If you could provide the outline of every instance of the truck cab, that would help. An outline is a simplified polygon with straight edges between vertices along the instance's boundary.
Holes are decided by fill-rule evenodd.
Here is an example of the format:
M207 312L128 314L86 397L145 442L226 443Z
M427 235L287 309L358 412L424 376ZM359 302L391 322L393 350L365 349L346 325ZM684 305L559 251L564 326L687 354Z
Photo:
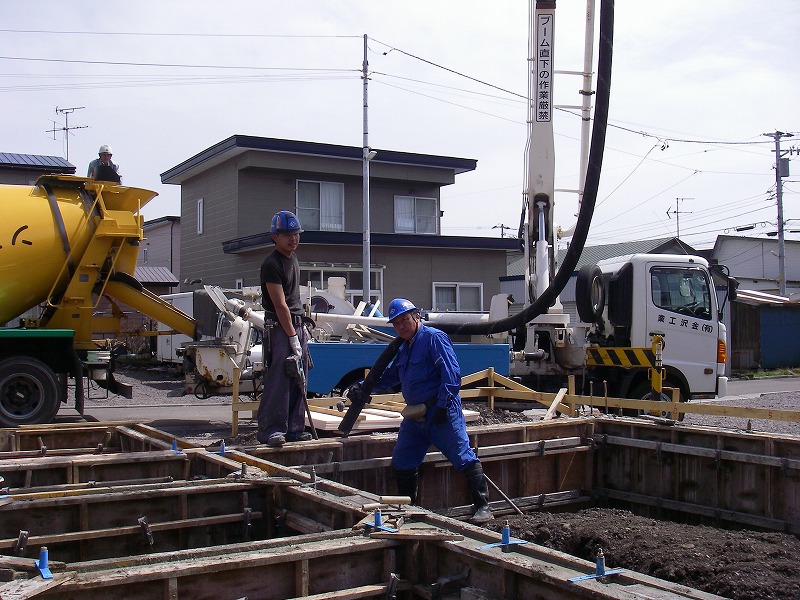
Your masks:
M694 397L710 397L727 394L727 379L725 375L727 335L708 262L698 256L641 254L628 257L622 264L599 265L608 275L607 291L608 303L605 317L610 328L605 328L605 336L594 335L597 344L612 347L651 348L655 336L661 336L663 351L663 362L669 387L680 387L684 401ZM629 373L619 389L623 396L640 397L649 390L646 373Z

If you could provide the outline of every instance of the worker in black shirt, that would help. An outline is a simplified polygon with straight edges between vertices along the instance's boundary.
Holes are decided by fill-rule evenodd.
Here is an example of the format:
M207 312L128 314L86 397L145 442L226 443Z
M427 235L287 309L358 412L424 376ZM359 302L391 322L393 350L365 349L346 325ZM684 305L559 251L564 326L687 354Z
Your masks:
M302 323L303 314L299 288L299 264L295 253L302 230L298 218L291 211L280 211L272 217L271 230L275 250L267 256L261 266L260 275L262 290L262 304L267 317L272 316L278 323L269 331L269 351L264 353L270 357L270 363L265 373L262 397L257 414L259 430L257 436L258 441L273 447L280 447L286 442L311 440L311 434L305 431L305 389L285 371L284 360L292 354L301 358L304 372L308 373L308 362L306 330Z

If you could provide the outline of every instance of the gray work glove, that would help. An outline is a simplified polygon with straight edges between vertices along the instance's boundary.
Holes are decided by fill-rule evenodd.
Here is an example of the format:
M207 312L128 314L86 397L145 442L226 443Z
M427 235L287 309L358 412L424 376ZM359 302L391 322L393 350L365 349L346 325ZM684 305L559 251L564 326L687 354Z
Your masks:
M297 335L289 336L289 343L290 349L294 355L298 356L298 357L302 356L302 348L299 339Z

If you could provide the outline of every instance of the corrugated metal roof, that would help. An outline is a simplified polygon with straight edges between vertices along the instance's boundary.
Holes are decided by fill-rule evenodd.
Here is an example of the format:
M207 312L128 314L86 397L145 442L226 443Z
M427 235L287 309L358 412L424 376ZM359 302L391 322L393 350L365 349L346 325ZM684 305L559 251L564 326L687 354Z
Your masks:
M752 290L745 290L737 289L735 301L755 305L774 305L797 304L797 302L787 297L760 291Z
M170 269L165 267L155 267L137 266L135 270L135 279L144 284L176 286L180 283Z
M36 170L57 171L75 173L76 167L62 157L52 156L9 153L0 152L0 166L8 168L16 168Z

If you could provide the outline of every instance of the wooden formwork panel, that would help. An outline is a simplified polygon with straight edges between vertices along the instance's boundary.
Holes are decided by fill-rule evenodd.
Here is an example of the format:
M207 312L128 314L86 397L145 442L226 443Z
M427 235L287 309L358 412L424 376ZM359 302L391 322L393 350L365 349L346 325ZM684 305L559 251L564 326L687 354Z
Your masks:
M592 419L571 419L561 421L492 425L468 428L471 443L476 449L488 477L509 497L523 497L567 491L588 490L592 480L592 462L588 441L595 426ZM356 436L337 440L318 440L279 449L271 449L263 446L245 449L255 456L310 472L345 485L379 495L392 495L397 493L391 466L391 456L398 434ZM428 454L421 469L419 499L421 505L433 511L471 503L463 475L457 473L441 454L432 449ZM495 500L501 498L494 489L490 489L490 497Z
M238 482L222 480L148 486L133 486L109 492L60 497L28 499L17 495L17 501L0 506L0 554L15 554L20 531L28 531L29 539L25 556L36 557L41 546L47 546L55 560L77 561L145 553L157 550L174 550L265 538L268 527L263 518L270 512L270 486L262 482ZM149 539L140 518L145 518L151 529Z
M398 536L376 531L370 538L353 532L353 527L368 514L363 505L378 499L373 490L356 489L323 478L334 474L386 471L390 454L384 441L367 440L343 446L339 455L362 456L359 460L331 464L337 446L325 442L324 454L314 455L316 442L307 445L305 458L328 457L317 464L318 479L305 472L234 451L221 455L187 447L183 453L201 479L217 473L216 479L86 487L79 483L53 485L51 490L14 494L12 502L0 506L0 553L13 554L19 528L29 530L28 559L36 556L41 545L48 545L52 560L68 563L63 583L39 594L42 598L160 598L202 600L206 598L348 598L385 597L392 572L403 578L400 598L430 598L439 577L465 573L457 587L472 586L498 598L552 598L709 597L631 573L623 581L574 583L568 579L591 572L594 565L529 544L509 554L484 545L498 541L495 533L417 509L397 509L408 521L431 525L447 535L437 538ZM488 475L516 495L540 494L548 486L583 485L592 466L588 435L593 430L584 423L554 428L555 436L546 435L547 428L490 427L473 434ZM469 502L463 480L442 456L432 452L426 459L422 497L439 508ZM156 449L169 441L156 437L153 447L137 426L120 438L136 441L138 450L130 464L144 464L159 451L165 456L181 456ZM99 457L90 455L86 460L86 467ZM149 529L142 528L140 518L146 517ZM639 596L633 591L644 585Z
M74 456L42 456L30 458L7 459L0 463L0 474L4 477L6 486L12 488L28 488L92 482L101 483L128 480L161 478L165 479L184 480L189 478L192 459L186 453L167 450L148 452L104 454L86 454Z
M118 438L115 434L115 426L100 424L89 426L83 423L81 427L69 426L26 426L14 429L0 429L0 451L4 452L27 451L40 451L43 446L50 451L76 449L82 450L93 449L100 445L119 448Z
M600 581L574 579L594 571L595 564L532 544L516 546L508 553L491 544L498 541L496 533L425 513L419 521L393 538L390 533L374 532L369 537L352 532L339 531L218 547L123 559L69 564L72 577L56 588L42 592L41 597L55 600L124 598L132 600L160 598L175 600L216 600L220 598L244 598L266 600L305 597L314 600L330 599L385 598L393 573L399 580L397 598L461 597L459 589L471 588L476 598L602 599L665 598L691 598L708 600L717 597L629 571ZM428 532L444 534L429 538Z
M594 490L598 495L611 497L658 511L688 513L716 521L724 520L787 531L800 532L800 440L763 433L748 433L712 428L666 426L621 419L599 421L594 439L597 449L596 453Z

